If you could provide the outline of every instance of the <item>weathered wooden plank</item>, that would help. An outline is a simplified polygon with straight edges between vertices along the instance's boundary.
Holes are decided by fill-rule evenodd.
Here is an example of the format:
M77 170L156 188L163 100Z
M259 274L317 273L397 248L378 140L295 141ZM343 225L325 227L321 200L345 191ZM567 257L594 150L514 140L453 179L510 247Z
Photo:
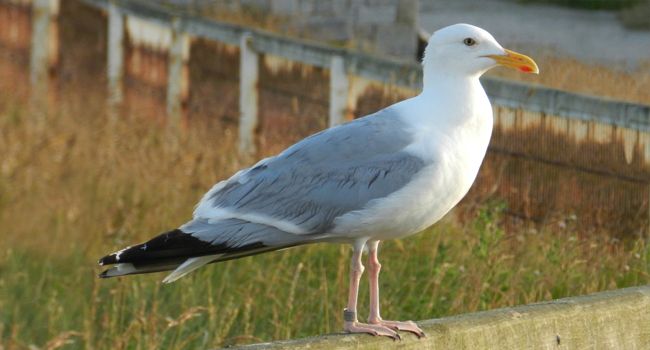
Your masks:
M581 95L543 87L490 78L483 78L482 82L488 95L494 104L514 108L521 108L526 110L559 116L571 119L586 120L644 131L650 131L650 106L610 100L597 97Z
M427 338L418 339L414 336L402 332L403 340L395 342L387 338L363 335L333 334L317 337L250 345L230 348L245 350L276 349L370 349L400 348L405 349L572 349L650 349L650 286L641 286L534 304L455 316L418 322L419 326L426 332Z
M185 20L182 22L183 30L194 36L221 42L222 43L232 45L240 45L240 39L244 31L245 30L241 27L227 23L220 23L216 26L214 21L202 18L194 18L190 20Z

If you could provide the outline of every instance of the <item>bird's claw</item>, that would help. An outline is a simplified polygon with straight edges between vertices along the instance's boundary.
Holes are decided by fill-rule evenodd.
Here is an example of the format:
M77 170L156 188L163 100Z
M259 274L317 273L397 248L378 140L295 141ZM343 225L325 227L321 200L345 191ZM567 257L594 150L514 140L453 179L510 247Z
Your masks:
M395 331L404 331L412 333L419 338L426 337L425 333L412 321L395 321L379 320L369 322L374 325L380 325L391 329Z
M390 338L394 340L401 340L401 337L398 333L387 326L376 324L366 324L358 322L345 322L344 328L346 332L351 333L366 333L375 336L385 336Z

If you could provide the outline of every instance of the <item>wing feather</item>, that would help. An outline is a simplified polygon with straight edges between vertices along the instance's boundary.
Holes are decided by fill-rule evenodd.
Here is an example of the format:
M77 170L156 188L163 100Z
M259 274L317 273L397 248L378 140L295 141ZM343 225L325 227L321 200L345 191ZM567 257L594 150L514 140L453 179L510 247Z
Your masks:
M376 114L313 135L296 144L277 156L263 160L254 166L238 173L231 178L218 184L205 195L195 211L195 218L215 221L231 218L243 219L276 227L295 234L314 234L327 232L332 226L336 218L349 212L362 209L371 200L385 197L405 186L425 165L422 159L403 150L412 142L412 137L396 114L387 109Z

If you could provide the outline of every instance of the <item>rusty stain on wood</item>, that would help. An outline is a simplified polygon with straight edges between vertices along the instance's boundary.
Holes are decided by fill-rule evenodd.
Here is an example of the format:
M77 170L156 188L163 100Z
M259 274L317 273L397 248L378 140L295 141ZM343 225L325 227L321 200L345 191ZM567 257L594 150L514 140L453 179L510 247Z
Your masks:
M260 109L259 142L262 152L259 156L265 156L277 153L290 145L311 134L326 128L328 124L328 105L330 84L330 73L328 69L292 62L274 55L265 54L262 58L260 66Z
M60 48L59 64L56 68L56 88L59 98L68 94L80 94L89 95L95 92L105 96L108 92L108 78L107 74L108 54L108 13L80 1L62 1L58 20L59 24Z
M126 111L139 115L156 118L161 121L166 114L166 101L168 74L169 70L168 66L169 56L168 51L171 40L171 29L154 22L126 15L126 24L125 57L126 57L124 82L125 90L125 101L124 106Z
M416 92L411 90L383 84L372 83L367 85L365 89L358 96L356 100L356 107L354 111L355 118L362 117L373 113L385 107L410 97L414 96Z
M189 122L201 119L219 124L228 129L236 129L238 124L239 104L239 47L225 44L205 39L195 38L191 43L191 53L188 64L189 74L189 96L187 117Z
M4 46L16 50L24 50L28 52L31 40L31 9L28 5L19 3L13 3L9 2L0 7L0 43Z
M28 94L30 48L31 38L31 7L29 3L21 2L10 2L6 3L0 3L0 58L3 63L0 69L0 79L7 81L12 81L23 82L23 84L18 84L14 92L18 98L26 99Z

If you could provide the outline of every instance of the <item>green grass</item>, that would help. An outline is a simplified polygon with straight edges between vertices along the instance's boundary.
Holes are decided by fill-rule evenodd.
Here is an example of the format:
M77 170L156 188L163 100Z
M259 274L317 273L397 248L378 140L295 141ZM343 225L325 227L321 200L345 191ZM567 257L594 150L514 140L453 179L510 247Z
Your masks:
M0 262L0 348L86 349L195 349L307 336L340 331L348 284L349 247L336 245L313 245L212 265L170 285L161 285L162 273L107 280L97 280L96 259L105 253L148 238L187 220L197 199L215 182L246 164L234 156L234 131L207 122L173 131L154 119L126 115L112 124L105 120L101 99L81 94L72 98L61 97L57 110L50 113L30 112L21 102L2 97L0 101ZM450 218L413 238L383 243L380 255L383 266L381 282L382 314L389 319L426 319L649 283L650 248L644 240L616 241L602 236L580 238L570 230L505 232L498 225L504 206L498 203L485 204L472 221L461 225ZM362 283L359 315L367 315L367 287Z

